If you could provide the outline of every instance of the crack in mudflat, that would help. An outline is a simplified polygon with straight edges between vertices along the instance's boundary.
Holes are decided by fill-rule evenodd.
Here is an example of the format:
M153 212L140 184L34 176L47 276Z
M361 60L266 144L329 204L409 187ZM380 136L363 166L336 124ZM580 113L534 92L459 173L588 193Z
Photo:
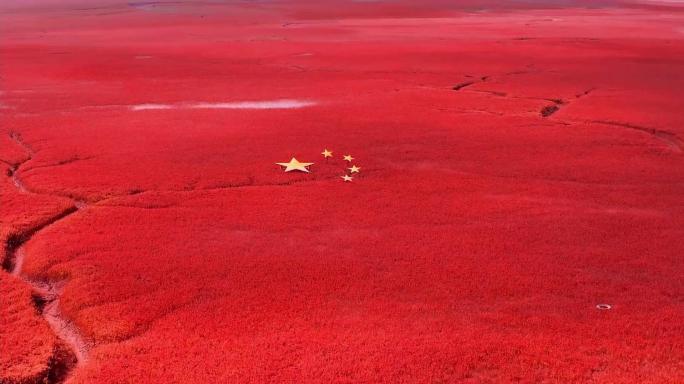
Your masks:
M607 120L574 120L552 119L557 124L562 124L568 126L579 124L598 124L628 129L633 130L647 134L664 144L675 153L684 153L684 141L674 133L664 130L658 129L622 122Z
M62 289L65 282L43 281L36 281L22 275L22 268L26 254L23 247L27 241L44 229L66 218L86 206L84 202L72 199L73 205L59 213L36 225L20 233L10 234L4 246L4 258L1 267L8 273L19 278L31 287L34 305L43 318L48 324L59 341L49 361L46 371L35 381L50 384L57 384L65 381L73 368L86 361L90 345L71 321L62 315L59 305ZM24 143L20 135L13 131L8 136L27 153L27 158L18 164L12 165L7 174L20 193L34 193L29 191L18 176L19 169L31 159L34 153L31 147Z
M12 163L8 161L1 159L0 158L0 162L5 164L6 165L11 168L15 167L15 164Z
M454 86L453 87L452 89L456 91L460 90L471 85L475 84L475 82L473 81L465 81L467 82L462 82Z
M540 116L544 118L546 118L554 114L560 110L563 105L567 104L566 100L560 99L542 99L547 101L551 101L553 104L542 107L540 111Z
M115 195L96 201L95 204L100 207L119 207L145 209L165 209L179 206L175 204L166 204L151 206L142 206L121 204L117 203L111 204L107 203L118 198L131 195L135 195L147 193L190 193L209 192L240 189L264 187L277 187L328 181L337 180L338 176L330 176L313 179L303 179L289 180L280 182L262 183L257 183L252 179L242 183L235 183L201 188L179 189L156 189L144 190L138 189L133 193L129 193L121 195Z
M75 156L77 157L73 157L59 161L54 163L34 166L24 169L23 172L28 172L33 170L45 168L54 167L71 164L79 161L83 161L93 159L97 157L95 156L79 157Z
M469 108L471 109L453 108L436 108L436 110L444 112L451 112L467 114L487 114L499 116L504 116L504 113L500 112L492 111L485 109Z
M553 105L548 105L543 107L540 112L540 115L545 118L550 116L559 111L563 105L565 105L570 102L565 100L559 99L545 99L554 103ZM575 99L579 99L588 95L596 89L592 87L586 90L575 95Z
M580 98L588 95L596 89L597 88L590 88L580 93L575 95L575 98Z
M488 80L490 76L483 76L476 80L469 80L459 83L452 87L452 90L457 91L475 84L487 81ZM469 75L465 77L471 77Z
M470 92L481 93L490 94L496 96L502 97L506 97L509 95L505 92L489 90L474 90Z
M540 114L543 117L548 117L560 110L559 104L555 104L551 105L545 106L541 109Z
M583 121L563 120L554 118L553 120L561 124L570 125L574 122L579 122L600 124L630 129L646 133L665 144L675 152L680 153L684 152L684 141L674 133L667 131L633 124L607 120L587 120ZM561 110L561 108L577 100L587 96L593 92L598 88L592 87L574 95L574 99L568 100L557 98L550 98L528 97L509 95L505 92L486 90L466 90L466 92L479 93L485 93L500 97L518 99L543 100L553 103L544 106L540 109L539 114L542 118L549 118ZM478 81L467 81L459 84L453 87L454 90L459 90L477 83L486 81L489 77L485 76ZM484 113L487 110L479 110ZM448 109L437 109L443 111Z
M664 143L673 150L678 153L684 152L684 145L681 139L675 134L671 132L648 127L608 120L591 120L590 123L601 124L625 128L646 133L650 135Z
M554 104L543 106L539 113L541 117L546 118L558 112L562 106L568 103L566 100L555 98L549 98L527 97L510 95L506 92L494 90L466 90L466 92L491 94L489 95L505 98L540 100L549 101ZM480 77L478 80L469 80L459 83L451 88L457 92L458 91L476 84L487 82L492 77L488 75ZM508 76L525 74L533 72L529 70L522 70L505 73L501 76ZM595 89L591 88L574 96L580 98L587 95Z

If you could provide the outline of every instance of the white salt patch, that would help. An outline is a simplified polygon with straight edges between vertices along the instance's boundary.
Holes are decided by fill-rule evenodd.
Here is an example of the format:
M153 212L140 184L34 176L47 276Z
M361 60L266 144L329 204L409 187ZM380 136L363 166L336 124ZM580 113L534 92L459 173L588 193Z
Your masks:
M130 109L134 111L147 110L169 109L175 108L174 107L174 106L167 104L137 104L139 105L134 105L130 106Z
M150 110L177 109L296 109L311 106L316 104L316 102L304 100L284 99L277 99L279 100L259 101L220 102L177 103L179 104L140 104L129 106L132 111Z
M211 103L203 102L195 104L191 104L187 107L197 109L292 109L305 107L314 105L317 103L310 101L300 100L280 99L282 100L262 101L253 101L231 102Z

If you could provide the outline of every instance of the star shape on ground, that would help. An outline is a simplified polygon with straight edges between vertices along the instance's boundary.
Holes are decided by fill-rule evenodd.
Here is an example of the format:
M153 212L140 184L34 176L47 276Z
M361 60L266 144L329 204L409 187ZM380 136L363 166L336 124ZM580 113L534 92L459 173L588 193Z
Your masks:
M345 161L347 161L351 162L354 158L350 155L346 155L343 157Z
M307 167L314 164L315 163L306 163L300 162L295 158L293 157L289 162L285 163L275 163L278 165L285 167L285 172L295 171L300 171L308 173L309 171Z
M351 168L347 168L350 170L350 173L357 173L359 172L361 168L354 165L353 164Z
M321 153L324 157L325 158L331 157L333 156L333 152L328 150L329 149L323 149L325 150Z
M346 182L351 182L353 179L354 178L348 175L341 176L341 178Z

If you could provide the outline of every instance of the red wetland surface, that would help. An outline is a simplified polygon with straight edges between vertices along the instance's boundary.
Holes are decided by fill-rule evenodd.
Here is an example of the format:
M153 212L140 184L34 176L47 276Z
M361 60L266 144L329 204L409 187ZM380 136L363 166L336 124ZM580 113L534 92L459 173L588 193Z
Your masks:
M0 2L0 264L0 384L226 383L684 383L684 5L674 1L154 1L8 0ZM302 172L275 165L293 158L310 165Z

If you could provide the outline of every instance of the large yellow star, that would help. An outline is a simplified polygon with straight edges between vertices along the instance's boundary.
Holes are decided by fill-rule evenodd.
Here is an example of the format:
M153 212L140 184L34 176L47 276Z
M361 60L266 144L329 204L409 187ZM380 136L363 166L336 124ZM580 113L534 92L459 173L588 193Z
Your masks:
M307 167L314 164L315 163L304 163L300 162L295 158L294 157L287 163L275 163L278 165L285 167L285 172L289 172L295 170L304 172L308 173L309 171Z

